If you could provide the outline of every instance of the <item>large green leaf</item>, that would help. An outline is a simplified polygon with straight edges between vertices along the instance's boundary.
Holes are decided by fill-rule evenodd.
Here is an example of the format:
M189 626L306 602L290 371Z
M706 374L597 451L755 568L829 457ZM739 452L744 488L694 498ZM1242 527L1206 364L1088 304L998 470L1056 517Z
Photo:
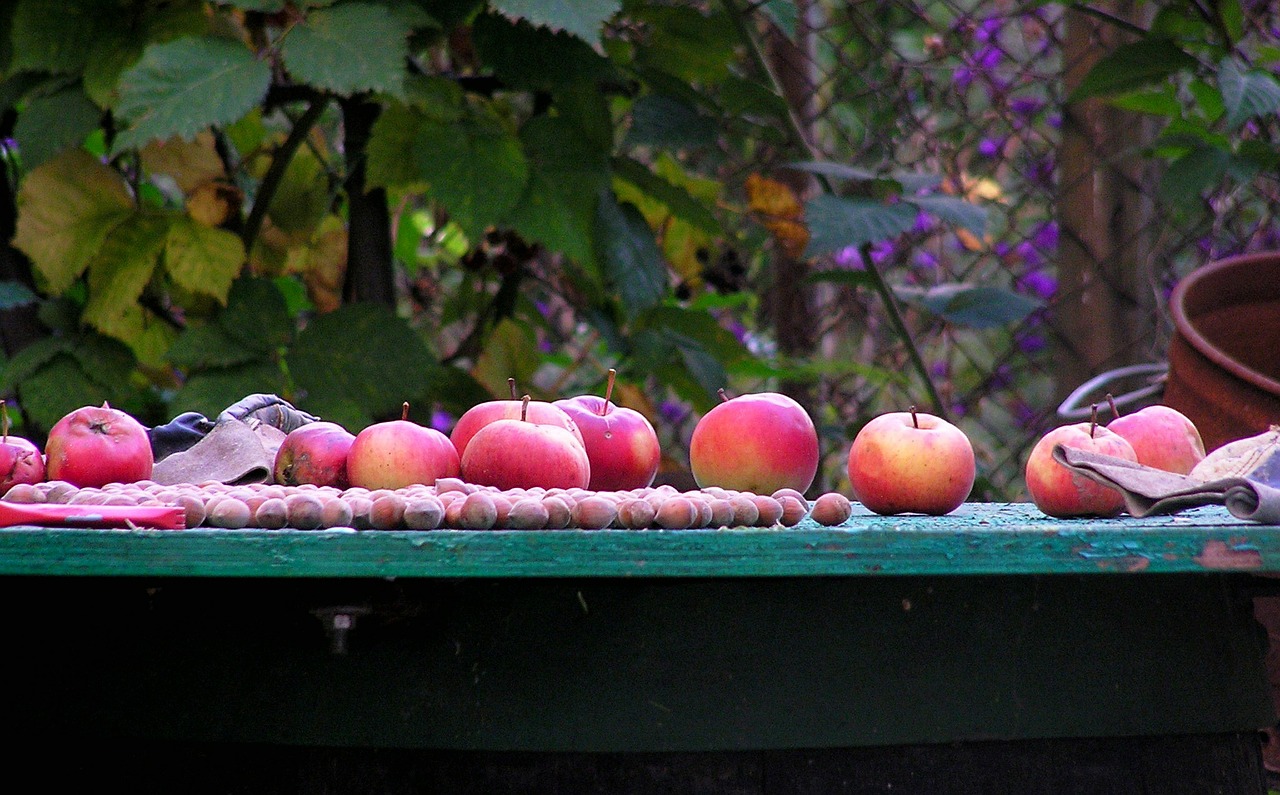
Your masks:
M629 8L628 15L648 24L648 34L637 54L637 60L651 69L671 75L687 83L714 83L730 75L730 65L736 61L735 49L742 45L741 38L730 16L722 10L705 13L689 4L663 4L651 3Z
M517 20L525 20L537 26L544 26L553 31L565 31L594 44L598 43L604 23L621 9L621 0L492 0L492 6L507 17Z
M618 157L611 162L615 177L629 183L645 196L665 206L672 215L703 231L716 235L723 233L721 225L707 205L691 194L686 187L672 183L632 158Z
M37 167L63 151L80 145L88 134L98 127L101 112L77 85L52 94L32 99L18 116L14 129L14 137L18 144L25 168L30 169Z
M656 305L665 297L667 289L667 269L650 228L636 208L630 204L619 205L612 193L606 191L601 194L597 210L598 223L599 257L606 283L617 293L624 311L628 317L633 317Z
M58 355L30 376L22 381L19 394L23 412L34 424L46 432L62 417L74 410L87 405L98 405L111 399L110 392L92 380L75 359L67 353Z
M279 366L271 362L255 361L242 365L204 370L188 377L172 400L171 409L175 414L188 411L197 411L209 417L215 417L224 409L248 395L262 393L285 395L285 380Z
M1258 70L1247 70L1236 58L1227 58L1220 64L1218 78L1227 116L1225 123L1229 129L1235 129L1248 119L1272 114L1280 107L1280 82L1274 74Z
M487 226L497 223L510 212L521 198L529 176L529 164L519 140L509 132L492 112L482 112L457 124L423 120L414 143L415 162L421 175L429 182L429 194L446 208L451 218L473 239L478 239Z
M260 277L246 276L235 280L231 288L226 307L218 314L218 323L228 336L247 349L256 351L264 355L271 355L291 342L294 334L294 322L288 313L285 298L274 281Z
M902 299L918 305L950 322L977 328L991 328L1006 325L1020 321L1042 306L1042 302L1022 294L996 287L980 286L964 283L950 283L927 288L901 286L895 288L895 294Z
M912 196L909 202L944 222L965 228L980 238L986 233L987 209L959 197L942 195Z
M528 182L523 195L507 220L525 238L540 242L552 250L562 252L579 263L594 265L596 253L595 248L596 208L598 196L610 180L606 153L595 149L573 126L563 119L544 115L530 120L521 131L521 140L529 158L530 170Z
M369 189L378 188L414 189L423 187L420 171L415 162L414 148L421 116L417 109L392 101L383 109L375 123L366 150L366 184Z
M130 310L137 310L137 301L154 273L166 240L169 219L156 213L140 212L132 215L113 229L88 269L89 298L82 319L105 334L129 341L131 336L126 318Z
M163 140L176 135L188 139L209 126L224 125L237 120L259 104L265 94L271 79L271 68L267 59L261 59L239 42L211 36L193 36L147 47L140 61L121 75L116 111L131 123L117 138L116 149L139 147L155 139Z
M806 252L807 256L833 253L849 246L861 246L895 238L912 227L916 219L917 211L914 205L903 202L888 203L860 198L846 198L823 194L812 199L805 204L805 217L810 233L810 239Z
M264 358L261 351L248 348L225 331L220 323L213 322L199 324L191 323L181 333L167 352L167 359L172 366L193 372L206 369L228 368L253 362L261 362Z
M117 25L124 12L116 4L95 0L20 0L14 9L11 24L12 60L9 66L10 74L22 71L75 73L84 68L94 44L104 31Z
M1094 96L1105 96L1128 92L1162 82L1170 76L1184 70L1193 69L1198 62L1169 38L1152 37L1121 45L1098 61L1071 95L1070 100L1075 101Z
M639 98L632 107L631 122L624 143L628 146L651 146L678 149L703 147L713 145L718 134L718 127L714 119L701 114L692 106L676 98L658 94L651 94Z
M187 290L212 297L224 303L231 285L245 261L245 252L241 238L226 230L205 226L185 215L175 218L170 227L165 254L165 268L174 282Z
M1160 196L1171 205L1186 207L1198 202L1205 191L1218 185L1226 176L1231 165L1231 153L1213 146L1196 146L1184 155L1171 162L1160 180Z
M480 58L506 86L526 90L551 90L568 84L581 83L593 84L612 75L614 71L611 63L580 38L564 32L556 33L544 28L536 28L524 22L517 23L496 14L482 14L476 19L472 31L472 41Z
M294 26L283 40L282 51L285 66L295 80L343 95L366 91L379 91L400 95L403 86L410 28L405 19L374 3L348 2L328 8L310 10L302 22Z
M352 427L361 427L373 419L398 414L401 402L419 400L429 389L428 375L436 365L425 345L409 325L386 308L370 304L351 304L312 319L300 333L287 354L288 369L300 391L299 401L313 412Z
M109 28L105 28L96 36L84 67L83 82L86 94L101 107L114 107L117 97L117 88L121 74L139 60L148 45L163 43L186 36L197 36L209 31L215 17L208 14L207 4L198 0L168 0L167 2L149 4L144 14L117 13L117 24Z
M73 149L29 173L18 193L19 211L14 245L23 251L32 261L45 289L55 295L63 293L83 272L113 228L133 213L133 204L125 183L118 173L84 151Z

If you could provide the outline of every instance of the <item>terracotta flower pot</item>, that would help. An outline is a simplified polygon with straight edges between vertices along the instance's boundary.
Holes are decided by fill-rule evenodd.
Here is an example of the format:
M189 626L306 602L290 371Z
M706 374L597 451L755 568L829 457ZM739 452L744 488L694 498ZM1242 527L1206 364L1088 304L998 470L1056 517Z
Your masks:
M1280 424L1280 251L1236 256L1204 265L1178 283L1169 302L1175 331L1169 350L1169 372L1163 402L1185 413L1198 427L1208 450L1232 440L1261 433L1272 424Z

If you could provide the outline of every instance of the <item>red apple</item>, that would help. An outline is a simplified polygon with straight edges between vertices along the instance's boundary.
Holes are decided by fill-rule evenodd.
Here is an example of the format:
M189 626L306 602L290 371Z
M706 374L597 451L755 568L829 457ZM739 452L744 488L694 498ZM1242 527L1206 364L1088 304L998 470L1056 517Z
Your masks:
M274 461L273 474L275 483L286 485L311 484L344 488L348 487L347 462L348 453L355 440L356 436L335 422L317 421L303 425L289 432L281 443Z
M77 409L62 417L50 430L46 444L46 475L51 480L63 480L80 487L98 487L113 482L129 483L150 478L154 461L147 429L133 417L104 403L101 407L88 406Z
M472 437L461 459L462 478L471 483L497 487L504 490L519 488L588 488L591 476L590 463L585 448L569 430L559 426L536 423L523 416L517 419L498 419L484 426Z
M612 405L610 399L616 375L615 369L610 369L605 396L583 395L555 401L553 405L565 411L573 420L580 432L590 463L591 476L589 488L596 491L618 491L649 487L654 480L661 460L660 444L653 426L644 415L633 409Z
M6 401L0 399L0 459L0 496L17 483L39 483L45 479L45 464L43 455L37 446L29 440L22 437L9 435L9 421Z
M703 415L696 425L691 437L689 454L692 473L699 487L718 486L723 488L769 495L784 487L803 492L813 483L819 461L819 445L815 426L803 407L790 397L772 392L748 394L728 399L721 389L722 402Z
M451 432L450 437L460 458L471 440L480 429L491 422L501 419L519 420L523 415L532 423L550 425L566 429L582 444L583 438L573 419L560 408L546 401L530 401L526 409L521 399L516 396L514 378L508 380L512 395L511 399L487 401L471 407L458 420Z
M371 424L356 434L347 455L347 474L350 485L371 489L394 489L416 484L434 484L437 479L459 476L459 458L449 438L439 431L408 420L409 403L404 403L401 419Z
M1151 405L1126 415L1119 415L1114 400L1110 402L1115 416L1106 427L1127 440L1133 448L1139 464L1185 475L1207 455L1201 436L1193 421L1175 409L1162 405Z
M1096 423L1096 405L1093 420L1054 428L1040 438L1029 455L1025 470L1025 482L1033 502L1045 514L1056 517L1097 516L1114 516L1124 509L1123 497L1120 492L1069 470L1052 458L1052 450L1057 443L1069 448L1092 451L1137 462L1137 456L1131 444L1121 436Z
M969 496L976 476L975 454L967 435L957 426L937 416L917 411L912 407L910 411L886 413L873 418L856 435L850 450L847 469L852 491L868 510L884 515L912 512L935 515L947 514L959 507Z

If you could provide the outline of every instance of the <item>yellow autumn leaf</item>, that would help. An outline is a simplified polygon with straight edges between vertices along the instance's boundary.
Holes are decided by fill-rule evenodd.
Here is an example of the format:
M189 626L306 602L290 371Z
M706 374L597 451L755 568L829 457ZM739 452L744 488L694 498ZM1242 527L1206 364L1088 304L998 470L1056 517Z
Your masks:
M144 170L153 174L163 174L172 178L182 192L188 196L200 186L226 177L225 165L216 151L213 133L206 130L198 133L193 140L185 140L180 137L175 137L165 141L154 141L143 148L140 157Z
M759 216L760 223L769 230L780 249L789 257L797 258L801 256L809 241L809 232L803 221L803 204L792 189L782 182L753 173L746 180L745 187L747 194L749 211Z

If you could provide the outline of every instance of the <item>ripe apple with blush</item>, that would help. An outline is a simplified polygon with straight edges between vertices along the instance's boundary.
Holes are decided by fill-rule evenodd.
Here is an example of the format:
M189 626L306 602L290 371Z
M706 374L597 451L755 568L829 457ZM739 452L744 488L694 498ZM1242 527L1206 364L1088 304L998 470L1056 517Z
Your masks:
M339 424L327 421L316 421L307 423L289 432L281 443L274 460L273 477L275 483L285 485L310 484L346 488L349 484L347 469L347 460L350 449L355 440L356 436Z
M348 451L346 463L349 485L371 489L395 489L417 484L434 484L437 479L459 476L459 458L450 438L437 430L408 420L409 406L407 402L402 405L402 418L371 424L357 433Z
M1206 455L1201 435L1192 421L1174 408L1162 405L1151 405L1125 415L1119 413L1114 398L1108 393L1107 397L1114 417L1105 427L1127 440L1133 448L1139 464L1184 475L1188 474Z
M560 427L570 432L582 444L583 438L573 419L562 409L549 402L530 400L526 406L521 398L517 396L515 378L508 378L512 398L488 401L474 405L461 415L449 435L460 459L471 439L482 428L491 422L501 419L517 420L526 417L529 422Z
M591 468L586 449L570 431L560 426L535 423L524 414L517 419L499 419L487 424L472 437L461 459L462 478L467 482L504 489L533 488L588 488L591 477ZM521 402L528 405L531 399L526 395Z
M42 482L45 478L45 467L44 458L37 445L25 438L9 435L10 424L6 401L0 400L0 459L0 495L6 492L14 485L21 483L29 484Z
M816 429L805 409L793 399L780 393L766 392L745 394L729 399L722 388L719 392L722 401L699 419L691 436L689 451L691 470L699 487L718 486L723 488L769 495L784 487L803 493L810 487L816 474L820 455Z
M660 445L655 429L647 418L636 410L612 404L610 400L616 377L616 370L610 368L604 398L594 395L581 395L555 401L553 405L565 411L574 421L581 434L590 464L591 474L589 488L596 491L627 490L651 486L662 459Z
M882 414L869 421L856 435L850 449L847 471L854 496L869 510L882 515L913 513L940 515L952 512L968 498L976 478L976 460L970 440L959 427L938 416L918 411L913 405L908 411Z
M102 486L111 482L129 483L150 478L154 462L151 444L146 428L129 414L111 407L104 402L102 406L87 406L76 409L61 418L50 430L46 443L46 474L49 479L66 481L81 488Z
M1039 439L1029 455L1025 469L1025 483L1035 505L1047 515L1060 518L1089 516L1108 517L1118 515L1124 508L1123 497L1119 491L1073 472L1052 457L1053 448L1059 444L1069 448L1091 451L1137 462L1137 457L1133 447L1125 438L1097 423L1097 407L1095 403L1090 421L1060 426L1049 431Z

